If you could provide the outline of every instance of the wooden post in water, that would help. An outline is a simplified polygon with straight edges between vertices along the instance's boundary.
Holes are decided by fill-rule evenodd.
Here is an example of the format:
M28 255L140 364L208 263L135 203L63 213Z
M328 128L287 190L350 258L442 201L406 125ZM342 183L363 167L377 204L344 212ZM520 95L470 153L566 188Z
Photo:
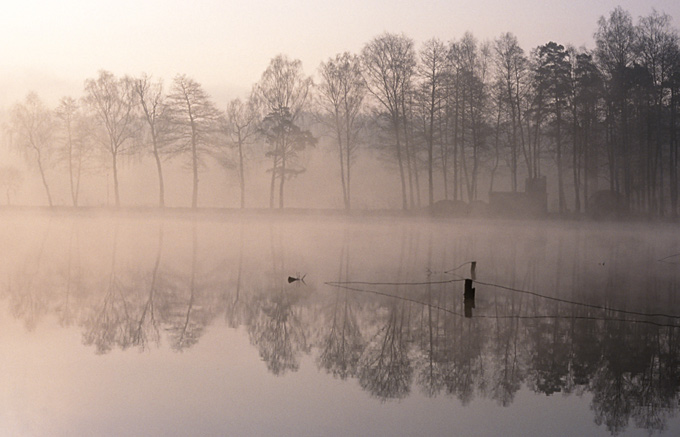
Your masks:
M472 261L471 264L471 268L470 275L471 273L471 278L473 281L476 280L476 261Z

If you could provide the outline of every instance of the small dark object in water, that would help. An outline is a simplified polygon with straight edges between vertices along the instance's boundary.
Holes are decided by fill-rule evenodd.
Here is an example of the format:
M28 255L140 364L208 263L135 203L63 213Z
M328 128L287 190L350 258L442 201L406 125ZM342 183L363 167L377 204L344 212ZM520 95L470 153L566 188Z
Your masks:
M296 277L289 276L288 279L288 283L292 283L298 281L299 281L306 285L304 279L306 276L307 275L303 275L301 278L299 275Z

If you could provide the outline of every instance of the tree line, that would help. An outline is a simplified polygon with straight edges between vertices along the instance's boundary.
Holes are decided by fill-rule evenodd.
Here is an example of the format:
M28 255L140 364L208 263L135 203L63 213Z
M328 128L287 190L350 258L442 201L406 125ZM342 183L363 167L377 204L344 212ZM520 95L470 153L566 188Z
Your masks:
M305 172L304 152L324 137L334 156L344 208L351 209L354 169L363 149L378 150L386 165L397 174L402 209L412 209L434 204L439 198L471 203L502 186L513 192L522 191L522 181L550 176L550 184L556 187L558 213L586 211L594 192L606 190L627 210L658 216L678 216L678 112L680 84L680 42L670 16L654 11L636 21L620 6L598 20L593 51L551 41L525 53L513 33L504 33L492 41L479 42L470 32L449 43L433 38L419 45L403 34L383 33L365 44L359 53L341 53L320 64L316 80L305 74L300 61L276 55L246 98L231 100L225 110L219 109L199 83L183 74L175 77L167 90L163 81L146 75L117 77L106 71L86 81L82 98L63 97L56 108L48 108L34 92L12 107L6 128L13 144L39 173L49 206L54 205L46 169L58 163L68 172L72 204L77 207L82 179L89 169L103 165L112 172L115 205L120 207L119 172L122 157L150 155L155 163L158 180L158 206L165 206L163 167L168 160L183 160L192 175L192 208L198 206L199 172L209 159L238 174L241 207L246 207L246 168L249 160L267 161L271 208L284 206L285 183ZM6 166L0 170L0 181L8 197L20 184L21 174Z

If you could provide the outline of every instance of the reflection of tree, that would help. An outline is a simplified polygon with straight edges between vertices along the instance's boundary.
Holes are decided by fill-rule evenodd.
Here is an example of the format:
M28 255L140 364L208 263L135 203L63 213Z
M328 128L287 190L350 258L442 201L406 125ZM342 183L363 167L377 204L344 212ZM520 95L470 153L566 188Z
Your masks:
M94 345L98 354L108 353L115 344L122 349L129 347L131 343L132 320L129 311L129 303L117 275L116 261L119 229L116 221L114 232L110 271L103 298L99 307L93 309L84 322L85 331L83 335L83 341L85 345Z
M424 314L420 314L423 319L421 324L423 332L421 334L422 363L419 367L419 371L417 375L417 383L422 387L425 394L430 397L436 396L441 390L444 385L444 377L445 359L446 353L442 347L444 344L441 337L443 322L448 315L444 312L433 307L441 308L445 307L444 296L446 291L439 290L433 291L431 285L427 285L427 301L428 305L423 308Z
M146 349L149 340L157 344L160 344L160 338L159 323L156 317L156 296L159 282L161 281L159 271L163 245L163 240L164 230L161 222L158 229L158 244L154 266L150 274L150 283L148 289L148 295L141 307L141 311L139 316L136 320L132 333L132 343L142 349Z
M67 263L64 274L65 286L63 300L57 304L55 309L59 318L59 323L63 326L68 326L73 322L75 317L73 313L72 305L72 296L73 292L72 288L76 288L76 294L81 286L82 276L82 271L81 269L78 242L78 236L76 232L76 227L72 225L70 234L68 251L67 256Z
M369 341L360 360L359 382L362 387L376 397L382 400L404 398L409 394L413 371L412 363L408 355L409 347L407 316L408 308L407 304L403 302L393 302L387 309L388 313L384 325L380 329L376 336Z
M49 309L50 276L45 274L44 270L47 264L43 262L45 247L50 231L48 226L43 235L37 252L32 252L25 258L20 271L15 275L15 281L8 283L8 293L10 297L10 309L13 316L24 320L27 330L34 331L41 317L47 313Z
M276 375L282 375L288 371L297 371L299 367L299 353L308 353L310 348L306 331L306 327L302 321L300 301L302 297L303 289L295 286L285 286L284 261L284 256L281 252L282 243L276 244L272 235L272 263L273 269L265 279L268 284L261 293L257 294L253 300L253 313L248 328L251 343L257 346L261 356L270 371Z
M307 338L300 318L299 309L295 307L299 300L299 293L290 293L282 288L277 291L270 292L255 301L259 311L249 327L251 342L257 346L261 356L270 371L276 375L282 375L288 371L297 371L299 367L299 352L308 352Z
M335 376L344 379L355 376L357 371L357 366L364 347L364 343L358 321L350 297L350 293L346 290L337 289L334 301L325 325L330 325L327 333L320 344L319 365ZM349 277L349 253L345 243L341 255L341 265L338 281L347 281Z
M564 323L559 319L538 319L530 321L531 343L531 354L530 358L532 371L529 376L535 391L549 395L557 392L561 392L567 383L568 366L569 362L568 357L569 348L565 341ZM553 314L557 313L558 305L547 305L547 311Z
M495 325L493 332L493 359L491 375L490 396L503 406L509 406L512 402L515 395L519 390L524 377L523 367L520 358L519 346L521 339L519 321L515 318L498 318L494 321ZM508 300L503 301L503 307L507 307L510 314L520 314L522 309L521 300L513 296ZM497 295L494 300L496 314L503 310L499 308L499 299Z
M169 288L172 292L168 297L165 308L164 321L167 325L166 329L168 333L171 346L174 350L180 351L195 345L212 317L209 297L204 292L207 285L205 275L198 279L198 245L197 224L194 220L192 224L192 244L191 267L189 274L189 282L188 291L182 284L182 279Z
M444 367L444 379L447 393L456 397L466 406L473 398L477 385L484 386L484 368L482 358L485 335L483 327L479 319L475 317L468 319L460 317L448 317L444 327L447 363ZM459 302L457 310L459 314L463 312L463 302Z
M244 228L242 223L239 229L238 263L236 279L236 283L234 289L233 296L230 296L227 290L231 288L229 282L220 285L225 290L224 297L225 300L224 305L226 307L225 314L226 321L230 327L235 328L242 324L247 317L247 308L245 304L245 299L242 298L243 285L244 241Z

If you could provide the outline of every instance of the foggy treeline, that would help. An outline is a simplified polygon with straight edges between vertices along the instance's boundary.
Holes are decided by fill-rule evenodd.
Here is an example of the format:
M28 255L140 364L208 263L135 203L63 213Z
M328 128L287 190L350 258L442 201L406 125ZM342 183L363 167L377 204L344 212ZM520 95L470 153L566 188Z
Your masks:
M239 207L260 206L248 201L254 179L266 180L270 208L284 207L287 182L305 177L311 149L324 149L335 164L324 173L333 180L334 193L341 193L341 207L350 210L356 190L361 160L375 159L393 177L392 190L404 210L430 206L438 200L484 202L492 191L522 192L526 181L545 177L556 213L588 213L589 200L614 199L617 208L634 213L678 217L678 143L680 76L680 41L668 15L654 11L635 20L620 6L598 21L594 34L594 50L551 41L525 52L514 35L506 32L491 41L480 42L469 32L450 43L434 38L419 44L404 34L384 33L367 42L359 53L339 53L319 65L315 78L305 75L300 61L277 54L245 99L234 99L221 109L195 79L179 74L169 84L147 75L117 77L106 70L85 81L82 97L63 97L55 108L50 108L33 92L10 109L5 125L8 142L40 179L47 205L55 205L53 182L56 173L67 176L69 205L82 205L81 192L95 173L107 172L115 207L127 204L119 189L121 166L139 160L152 160L157 183L136 188L157 193L158 207L166 205L166 180L169 163L181 164L191 188L190 206L198 207L200 173L217 165L237 178ZM0 167L0 184L9 205L28 176L12 164ZM262 170L248 173L249 166Z

